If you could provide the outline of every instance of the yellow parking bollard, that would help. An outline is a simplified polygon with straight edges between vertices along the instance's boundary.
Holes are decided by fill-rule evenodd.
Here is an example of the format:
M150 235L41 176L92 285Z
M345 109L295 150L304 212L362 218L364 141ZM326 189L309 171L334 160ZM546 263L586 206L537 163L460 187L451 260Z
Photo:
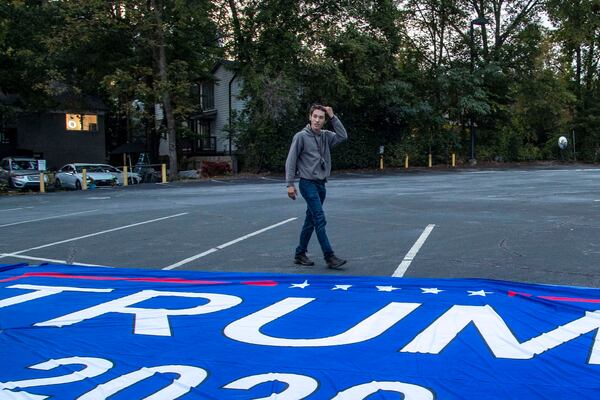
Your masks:
M43 171L42 173L38 174L40 175L40 183L39 187L40 193L45 193L44 175Z
M407 155L405 155L404 166L405 169L408 169L409 165L409 156Z
M432 155L433 154L429 153L428 158L428 167L431 168L432 168Z
M87 171L88 170L84 169L82 171L82 190L87 190Z
M452 167L455 167L456 165L455 153L452 153Z
M125 166L123 168L123 174L122 172L123 180L123 186L127 186L128 184L128 168L129 167Z
M162 172L162 183L167 183L167 179L166 164L162 164L161 166Z
M380 157L380 170L383 170L384 168L384 159L382 154Z

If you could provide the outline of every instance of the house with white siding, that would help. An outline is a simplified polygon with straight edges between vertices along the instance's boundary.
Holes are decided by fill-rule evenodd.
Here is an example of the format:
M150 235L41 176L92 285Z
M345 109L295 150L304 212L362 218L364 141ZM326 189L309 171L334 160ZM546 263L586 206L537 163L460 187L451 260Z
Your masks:
M223 60L216 64L212 71L212 79L197 84L194 88L194 94L197 95L201 110L198 114L191 116L189 121L192 131L196 134L194 139L188 140L182 148L183 153L186 157L187 169L199 169L202 161L230 161L235 172L237 164L235 157L237 149L229 128L235 115L239 115L244 108L244 101L239 97L243 86L243 80L238 76L235 62Z

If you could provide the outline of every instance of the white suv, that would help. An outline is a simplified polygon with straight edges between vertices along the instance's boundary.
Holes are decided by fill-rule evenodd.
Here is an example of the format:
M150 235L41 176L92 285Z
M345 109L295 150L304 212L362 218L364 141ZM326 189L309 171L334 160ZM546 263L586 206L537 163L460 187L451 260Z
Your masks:
M39 188L41 168L40 170L40 161L32 158L18 157L5 157L0 163L0 182L5 182L8 186L19 189L34 188ZM46 175L44 177L46 183L49 181Z

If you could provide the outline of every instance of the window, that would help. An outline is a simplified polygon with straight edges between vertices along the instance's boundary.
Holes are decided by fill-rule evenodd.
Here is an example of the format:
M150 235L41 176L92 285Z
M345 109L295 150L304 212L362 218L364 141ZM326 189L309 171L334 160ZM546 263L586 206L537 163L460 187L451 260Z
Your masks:
M98 131L97 119L97 115L81 114L66 114L66 131Z
M216 137L211 136L211 122L207 120L194 120L193 123L193 129L197 136L196 145L196 149L199 151L216 151Z
M203 111L209 110L213 110L215 108L214 103L214 82L210 81L208 82L204 82L198 85L199 93L199 98L200 106Z
M15 144L16 142L16 129L12 128L3 128L5 129L0 129L0 144L8 145Z
M11 142L6 132L0 131L0 144L11 144Z
M210 121L202 120L195 120L194 123L194 132L198 135L196 136L206 137L210 136Z
M32 159L28 160L24 159L20 160L13 160L12 163L12 170L19 171L34 171L38 170L37 163L37 161Z

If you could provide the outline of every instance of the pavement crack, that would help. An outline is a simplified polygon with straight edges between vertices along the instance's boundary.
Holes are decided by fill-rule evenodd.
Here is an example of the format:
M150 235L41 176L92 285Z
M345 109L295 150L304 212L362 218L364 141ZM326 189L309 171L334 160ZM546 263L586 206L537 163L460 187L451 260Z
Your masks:
M504 239L499 243L499 247L503 250L513 255L515 255L519 257L523 257L523 255L515 251L508 248L507 243L508 239Z

